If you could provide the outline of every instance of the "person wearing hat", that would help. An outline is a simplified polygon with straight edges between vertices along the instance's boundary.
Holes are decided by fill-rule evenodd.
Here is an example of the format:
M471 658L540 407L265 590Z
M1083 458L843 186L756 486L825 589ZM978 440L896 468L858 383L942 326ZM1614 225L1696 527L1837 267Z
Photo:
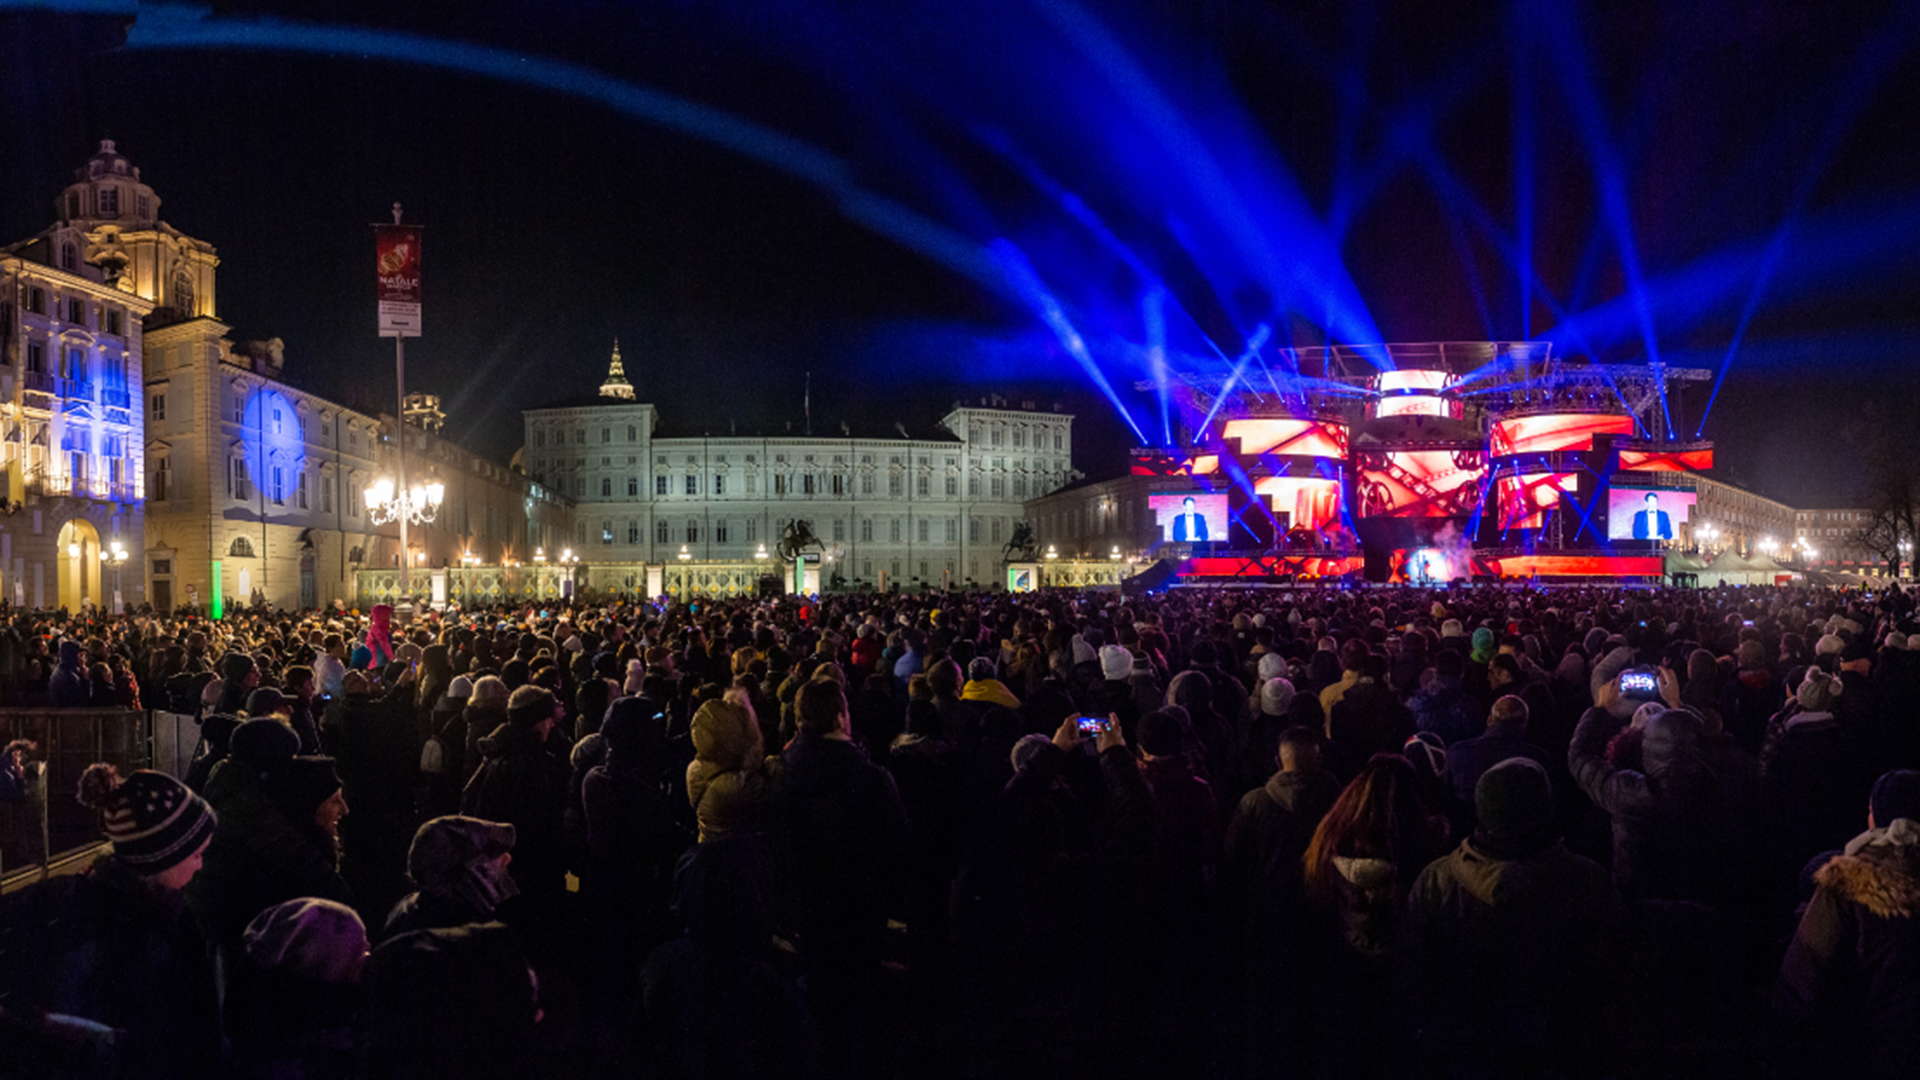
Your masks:
M78 1020L115 1029L112 1057L96 1059L97 1069L86 1074L154 1078L215 1075L221 1033L213 977L203 940L181 904L181 890L194 879L220 822L213 808L178 781L159 772L139 770L122 777L116 767L99 762L84 770L77 789L80 803L98 812L109 847L84 873L54 877L26 889L8 900L9 939L0 971L5 1010L14 1018L53 1013L33 1029L7 1025L7 1065L22 1075L69 1075L54 1068L57 1060L73 1065L73 1047L93 1041Z
M518 889L508 870L517 834L510 824L448 814L423 823L414 834L407 856L407 874L415 889L391 908L378 935L381 941L420 929L458 926L492 920L499 905L517 894Z
M1609 1013L1596 1005L1603 1000L1623 908L1604 868L1567 850L1555 830L1555 799L1547 770L1530 758L1514 757L1495 764L1480 775L1472 795L1478 826L1453 852L1428 865L1413 883L1403 920L1404 962L1413 987L1405 997L1413 1009L1416 1057L1475 1075L1578 1075L1597 1056Z
M239 959L242 932L257 913L276 903L300 897L316 897L353 905L354 895L339 871L338 827L347 808L332 758L298 755L298 737L283 723L269 717L242 722L230 738L228 756L214 767L207 782L206 799L220 814L222 825L207 852L204 866L186 890L187 901L207 936L233 960Z
M1849 737L1836 713L1848 688L1841 678L1810 666L1798 685L1793 702L1773 723L1760 757L1762 819L1776 870L1783 875L1796 873L1817 853L1835 849L1858 830L1858 796L1870 783L1859 748Z
M675 863L693 839L675 817L675 805L662 782L668 760L667 720L661 708L648 698L631 695L614 701L598 734L605 744L604 760L587 771L580 785L585 837L580 877L581 902L588 924L601 928L601 948L594 957L598 971L622 992L650 949L671 933L669 905Z
M461 814L511 824L516 829L517 843L511 873L530 904L541 906L557 903L565 892L566 859L563 821L572 769L567 759L549 749L548 735L566 713L556 696L544 687L528 685L515 690L508 701L508 724L478 743L483 762L462 794Z
M1579 721L1569 747L1568 762L1574 781L1596 806L1611 815L1614 854L1612 872L1616 886L1627 900L1683 900L1712 906L1726 902L1736 883L1730 841L1733 832L1721 782L1708 766L1698 746L1702 725L1697 715L1685 709L1665 709L1652 717L1642 730L1641 765L1638 769L1615 766L1605 755L1608 743L1628 721L1617 714L1618 678L1603 685L1601 696Z
M361 1000L360 976L370 949L365 925L353 909L334 901L299 897L265 909L251 921L242 936L244 955L224 996L225 1030L233 1047L236 1076L351 1076L358 1061Z
M1920 1053L1920 997L1912 974L1920 964L1920 771L1896 770L1882 775L1871 787L1865 830L1825 861L1814 875L1815 889L1783 959L1772 1001L1772 1012L1782 1026L1780 1042L1787 1075L1839 1075L1878 1078L1910 1076Z
M243 652L230 652L221 660L220 671L222 686L221 696L216 705L216 712L235 714L244 712L248 696L260 683L260 673L253 657Z

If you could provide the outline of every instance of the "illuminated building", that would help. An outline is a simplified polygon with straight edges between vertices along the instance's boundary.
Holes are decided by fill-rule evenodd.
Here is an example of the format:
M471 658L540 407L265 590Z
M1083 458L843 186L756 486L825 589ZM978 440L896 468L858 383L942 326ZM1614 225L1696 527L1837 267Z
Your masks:
M143 325L161 301L188 302L212 255L173 237L151 218L159 202L107 141L56 201L57 223L31 239L0 250L0 455L6 466L0 505L0 597L30 607L110 605L116 580L128 605L144 603L142 477L143 419L135 401L143 376ZM102 554L124 553L125 565L104 572ZM170 291L152 288L162 275L178 276Z
M903 426L857 433L844 424L832 435L788 431L753 435L687 424L668 432L656 407L635 397L616 347L608 376L598 395L524 411L525 443L517 462L537 482L571 497L577 506L573 547L585 561L658 564L677 560L683 545L692 559L725 561L776 549L789 521L806 519L823 546L822 582L844 588L988 584L1000 575L1001 555L1028 498L1057 488L1071 480L1072 416L993 399L978 406L955 405L936 425L911 433Z
M284 382L285 351L281 341L235 343L217 316L215 248L159 220L160 198L110 140L104 142L55 201L56 223L39 236L0 252L0 449L7 473L0 527L0 596L32 607L108 602L115 579L128 605L231 607L256 595L283 609L352 599L353 570L399 564L397 524L369 525L362 490L388 468L394 419L352 411ZM418 394L408 401L412 459L446 485L446 501L434 525L412 531L416 567L456 566L470 553L496 561L524 554L572 523L567 502L437 436L438 399Z

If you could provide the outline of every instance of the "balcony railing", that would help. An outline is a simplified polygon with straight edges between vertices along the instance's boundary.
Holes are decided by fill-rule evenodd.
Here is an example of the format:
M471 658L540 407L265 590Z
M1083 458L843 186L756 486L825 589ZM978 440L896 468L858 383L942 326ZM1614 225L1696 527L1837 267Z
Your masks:
M133 502L139 499L139 491L131 481L114 482L107 478L99 477L76 478L71 476L40 473L27 476L26 485L29 494L52 497L76 497L118 502Z
M28 390L50 393L58 393L58 380L53 376L45 372L29 370L23 373L23 387Z

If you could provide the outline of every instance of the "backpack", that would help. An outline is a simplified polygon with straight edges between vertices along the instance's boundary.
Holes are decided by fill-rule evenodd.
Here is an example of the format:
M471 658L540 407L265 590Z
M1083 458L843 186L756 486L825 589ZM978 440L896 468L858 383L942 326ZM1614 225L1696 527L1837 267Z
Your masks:
M446 771L447 747L440 734L436 733L428 737L423 743L419 763L419 770L423 775L438 777Z

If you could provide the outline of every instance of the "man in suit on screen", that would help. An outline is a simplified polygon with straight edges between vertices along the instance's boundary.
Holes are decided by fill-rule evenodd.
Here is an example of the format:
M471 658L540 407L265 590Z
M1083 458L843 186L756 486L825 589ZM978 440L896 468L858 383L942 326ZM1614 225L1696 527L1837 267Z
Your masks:
M1673 539L1672 525L1670 515L1659 508L1657 494L1649 491L1645 497L1645 509L1636 513L1633 522L1633 538L1638 540L1651 539Z
M1210 538L1206 518L1195 510L1196 500L1190 496L1183 500L1181 513L1174 518L1172 538L1174 542L1208 542Z

